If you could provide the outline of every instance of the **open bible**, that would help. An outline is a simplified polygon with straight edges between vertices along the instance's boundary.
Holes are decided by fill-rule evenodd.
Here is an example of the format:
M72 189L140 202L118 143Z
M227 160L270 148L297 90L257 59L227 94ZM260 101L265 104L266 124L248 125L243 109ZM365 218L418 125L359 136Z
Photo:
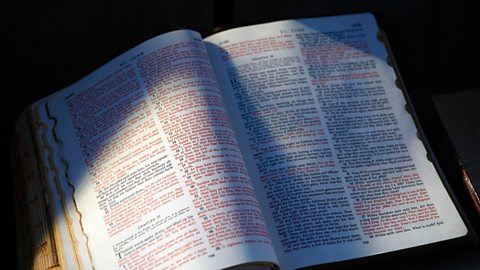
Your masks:
M427 156L428 148L416 135L421 131L407 105L408 98L398 86L398 80L374 17L371 13L281 21L231 29L203 38L196 31L182 30L166 33L143 43L116 58L78 82L39 101L28 108L18 120L13 151L16 175L18 234L22 267L77 269L219 269L233 267L249 269L292 269L344 261L466 237L471 233L438 169Z

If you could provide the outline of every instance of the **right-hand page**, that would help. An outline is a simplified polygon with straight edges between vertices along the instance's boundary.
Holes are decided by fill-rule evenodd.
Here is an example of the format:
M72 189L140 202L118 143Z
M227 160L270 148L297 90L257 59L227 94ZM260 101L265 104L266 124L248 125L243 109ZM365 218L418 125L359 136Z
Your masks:
M372 14L353 15L282 21L224 31L205 39L222 88L227 106L261 204L282 266L288 269L355 258L422 245L465 235L467 230L432 163L428 160L425 148L416 135L417 129L410 114L406 110L406 102L402 92L395 84L395 72L387 63L387 52L383 43L377 39L378 27Z

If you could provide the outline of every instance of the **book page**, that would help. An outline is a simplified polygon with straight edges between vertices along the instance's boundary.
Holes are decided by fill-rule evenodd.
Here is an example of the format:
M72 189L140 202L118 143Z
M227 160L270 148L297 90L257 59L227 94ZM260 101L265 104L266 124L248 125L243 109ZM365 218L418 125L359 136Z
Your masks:
M253 181L282 267L289 269L355 258L422 245L465 235L467 230L427 155L425 148L416 135L416 128L411 116L406 110L406 102L401 90L396 87L394 70L387 64L387 53L385 47L376 37L378 30L374 17L370 14L282 21L230 30L206 38L207 47L222 87L229 112Z
M74 206L79 216L82 234L87 240L87 248L93 266L98 269L218 269L253 262L273 265L277 261L271 241L228 118L216 80L202 41L198 33L184 30L164 34L142 44L122 55L72 86L46 99L45 104L50 119L55 122L52 132L65 167L64 179L73 191L69 204Z
M38 101L30 107L28 113L31 117L31 125L36 154L39 160L39 165L41 172L41 177L44 183L42 187L43 198L48 206L46 210L51 219L46 225L53 232L55 244L55 250L58 256L57 267L64 269L88 269L93 267L91 262L87 243L88 239L82 233L82 229L79 215L76 213L75 204L71 203L73 194L73 190L69 184L63 177L66 173L66 167L60 151L61 149L58 139L52 132L56 124L55 119L50 118L49 112L45 107L46 98ZM34 256L45 257L44 250L42 246L42 251ZM34 263L31 267L37 267Z
M37 153L33 139L33 135L28 117L28 112L24 111L17 121L15 128L13 144L15 148L12 152L15 197L17 242L18 269L47 269L57 267L60 263L60 257L57 251L61 240L56 239L54 230L48 205L44 199L45 183L40 164L40 157Z

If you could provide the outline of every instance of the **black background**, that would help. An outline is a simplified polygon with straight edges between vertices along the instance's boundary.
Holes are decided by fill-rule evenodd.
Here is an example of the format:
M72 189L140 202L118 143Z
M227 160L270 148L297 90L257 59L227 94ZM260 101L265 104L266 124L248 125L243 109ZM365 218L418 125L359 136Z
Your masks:
M217 26L238 26L290 18L322 16L363 12L372 12L387 35L415 109L428 136L434 136L438 131L434 123L437 119L429 98L435 94L458 91L480 87L480 47L477 41L480 34L478 9L466 1L359 1L353 0L329 1L188 1L184 0L166 1L110 1L19 1L1 4L1 41L2 45L1 108L1 178L3 182L0 188L4 212L1 219L4 229L2 233L9 251L6 260L15 262L15 239L11 240L15 230L12 180L10 165L10 140L15 119L27 105L78 80L123 52L148 39L162 33L181 28L195 29L206 36ZM430 258L400 262L402 266L442 268L469 264L473 251L460 250L447 256L441 252Z

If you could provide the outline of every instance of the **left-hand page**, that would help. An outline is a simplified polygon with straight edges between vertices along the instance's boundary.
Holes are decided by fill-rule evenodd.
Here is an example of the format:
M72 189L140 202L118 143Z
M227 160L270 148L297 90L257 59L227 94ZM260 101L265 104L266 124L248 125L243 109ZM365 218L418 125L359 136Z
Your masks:
M273 264L277 261L268 233L220 95L216 80L200 35L194 31L182 30L162 35L148 41L123 54L75 84L37 103L36 110L44 110L45 121L55 122L52 132L64 166L64 180L74 192L68 206L78 213L80 232L86 240L87 258L96 269L111 269L115 268L142 269L166 268L171 269L218 269L251 262Z

